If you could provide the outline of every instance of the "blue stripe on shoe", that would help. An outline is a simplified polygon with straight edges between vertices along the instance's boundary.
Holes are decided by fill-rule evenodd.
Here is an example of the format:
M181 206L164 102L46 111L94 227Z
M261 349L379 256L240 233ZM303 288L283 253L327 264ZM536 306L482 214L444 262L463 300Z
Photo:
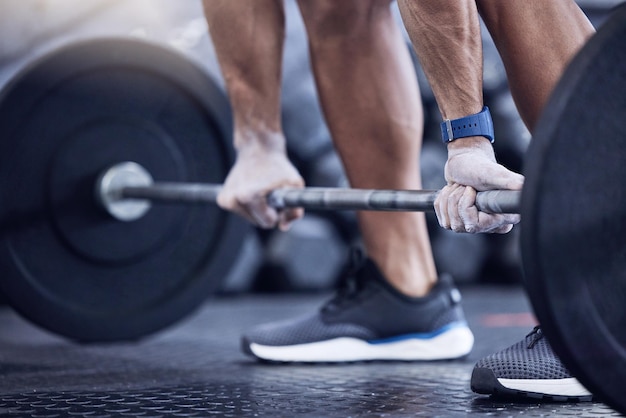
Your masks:
M425 340L430 339L436 337L453 329L464 327L468 326L467 322L463 321L459 321L450 323L434 331L426 333L419 333L405 334L397 336L387 338L383 339L372 340L366 341L370 344L384 344L407 340L412 339L418 339Z

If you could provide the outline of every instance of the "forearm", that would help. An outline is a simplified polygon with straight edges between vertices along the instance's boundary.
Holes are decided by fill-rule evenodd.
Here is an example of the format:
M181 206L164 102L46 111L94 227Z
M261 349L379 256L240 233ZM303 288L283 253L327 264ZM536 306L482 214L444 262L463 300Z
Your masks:
M282 0L204 0L203 4L211 35L223 75L233 111L235 134L235 147L239 150L256 146L285 149L284 139L281 134L280 103L280 91L282 54L285 32L284 25L284 9Z
M477 7L474 0L399 0L399 5L403 20L421 64L435 94L443 119L455 119L480 112L483 106L482 87L482 45ZM482 138L473 137L451 142L449 148L453 148L460 145L481 144L486 141Z
M520 114L527 126L532 132L554 87L572 58L594 33L594 27L574 0L511 0L507 1L497 0L477 0L481 15L497 46L507 71L509 86Z
M482 44L476 0L399 0L400 9L408 32L437 100L443 119L456 119L480 112L483 107L482 88ZM448 183L440 192L434 204L436 214L441 226L459 232L490 232L507 233L519 220L519 215L502 214L494 215L479 212L475 205L476 191L496 189L507 189L520 190L523 185L523 177L497 164L491 143L483 136L460 137L448 143L448 159L445 166L445 177Z

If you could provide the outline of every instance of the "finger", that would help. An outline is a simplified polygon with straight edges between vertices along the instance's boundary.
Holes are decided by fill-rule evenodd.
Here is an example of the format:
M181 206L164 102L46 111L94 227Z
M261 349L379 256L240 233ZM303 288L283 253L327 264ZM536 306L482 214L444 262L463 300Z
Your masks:
M493 233L499 230L504 231L498 233L505 233L510 231L513 225L519 223L520 219L520 216L516 214L488 214L483 212L479 212L479 221L476 228L476 232L487 233Z
M459 213L459 202L463 195L466 186L454 185L452 190L449 196L447 204L448 215L450 223L450 228L455 232L465 232L465 226L463 221Z
M451 190L451 186L444 186L439 193L434 203L435 212L438 220L441 227L446 229L450 229L450 223L447 211L447 207L448 197Z
M521 220L521 215L519 214L501 214L506 223L509 223L513 225L518 224Z
M265 211L261 211L257 209L249 210L250 217L253 219L253 223L260 227L264 229L272 229L276 227L278 223L278 214L274 210L270 209Z
M219 207L225 210L235 210L236 204L236 200L233 195L228 193L224 193L224 191L222 191L218 194L217 199L217 203Z
M236 214L247 220L249 222L253 224L258 225L257 221L251 213L247 209L245 205L240 205L237 200L232 194L226 193L221 192L217 198L217 203L220 208L227 210Z
M505 234L509 232L513 229L513 225L511 224L507 224L509 225L504 225L489 232L492 233L501 234Z
M500 216L501 226L488 231L489 233L506 234L512 230L514 225L520 222L521 218L520 214L501 214Z
M220 192L217 197L217 203L220 208L230 211L240 216L245 219L249 222L253 224L258 225L257 221L250 211L248 209L247 205L243 204L236 198L235 194L227 192L227 188L225 186ZM246 199L242 199L243 202Z
M287 209L279 212L279 217L278 226L281 231L287 231L290 229L293 222L303 217L305 211L301 208L294 208L290 209Z
M491 164L485 166L481 171L481 180L482 186L481 190L497 189L512 190L522 190L525 177L518 173L512 172L505 167L499 164Z
M256 197L251 201L239 201L240 204L254 221L254 223L263 228L268 229L274 228L277 225L279 216L277 211L269 206L264 196Z
M471 233L475 233L479 219L478 210L475 205L476 199L476 190L471 187L466 187L459 201L458 212L465 228L465 232Z

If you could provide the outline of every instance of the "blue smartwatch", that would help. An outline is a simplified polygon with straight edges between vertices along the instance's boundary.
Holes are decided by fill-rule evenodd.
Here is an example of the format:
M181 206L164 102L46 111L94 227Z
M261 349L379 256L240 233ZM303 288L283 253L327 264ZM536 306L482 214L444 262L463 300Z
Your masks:
M441 125L442 141L446 144L459 138L474 136L483 136L490 140L492 144L494 141L494 131L492 119L488 108L486 105L480 113L453 120L445 120Z

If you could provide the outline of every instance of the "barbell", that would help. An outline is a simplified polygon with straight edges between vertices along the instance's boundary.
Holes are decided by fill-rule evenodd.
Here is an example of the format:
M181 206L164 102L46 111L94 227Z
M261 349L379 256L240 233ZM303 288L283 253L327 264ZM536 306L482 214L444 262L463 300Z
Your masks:
M12 306L28 318L47 329L80 341L112 341L138 338L175 323L201 304L231 267L248 227L243 221L211 204L160 205L156 202L213 203L233 160L228 102L213 81L193 63L170 50L138 40L106 39L73 44L42 57L10 82L0 95L0 241L1 289ZM626 379L626 190L621 183L626 177L626 93L626 6L619 7L573 60L557 86L538 125L524 165L525 183L523 192L497 191L479 193L478 204L485 211L522 213L521 240L526 287L534 309L556 353L587 388L614 407L626 413L626 401L622 395ZM431 210L437 191L293 189L272 191L268 200L273 207L300 206L312 209L397 210Z
M121 221L133 221L142 217L151 208L151 202L202 203L215 203L222 186L218 184L184 183L165 182L155 183L149 172L137 162L128 161L116 164L104 171L95 184L95 195L98 202L110 215ZM310 188L286 188L274 190L267 195L268 205L276 209L299 207L314 210L361 210L384 211L432 211L434 203L439 191L433 190L369 190L365 189L309 187ZM521 192L506 190L493 190L477 193L476 205L479 210L489 213L519 213Z

